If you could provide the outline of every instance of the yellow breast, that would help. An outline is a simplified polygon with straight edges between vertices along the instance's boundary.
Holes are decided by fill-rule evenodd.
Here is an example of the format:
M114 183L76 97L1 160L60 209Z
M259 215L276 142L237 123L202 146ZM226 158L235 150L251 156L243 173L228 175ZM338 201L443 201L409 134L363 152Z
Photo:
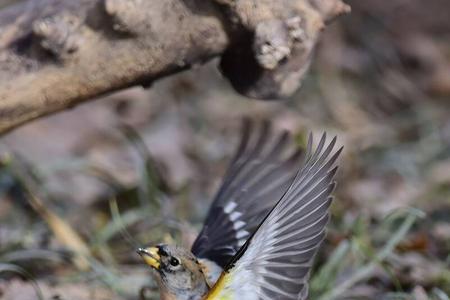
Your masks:
M232 295L231 291L225 288L227 284L231 279L231 274L226 272L223 272L215 284L204 298L204 300L232 300Z

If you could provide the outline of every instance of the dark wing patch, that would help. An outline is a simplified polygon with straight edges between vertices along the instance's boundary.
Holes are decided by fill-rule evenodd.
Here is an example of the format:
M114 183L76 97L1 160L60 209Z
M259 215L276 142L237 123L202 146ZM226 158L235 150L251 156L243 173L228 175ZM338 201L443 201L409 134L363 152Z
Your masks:
M235 155L230 164L222 184L214 199L203 228L192 247L192 251L197 257L210 259L223 268L253 232L288 187L295 176L299 160L302 158L303 151L296 149L292 151L294 144L288 132L284 131L274 137L271 134L271 125L266 121L257 128L250 121L244 120L243 134Z
M328 221L328 209L331 203L331 194L335 186L333 179L337 169L333 166L342 149L342 148L331 154L336 142L336 137L325 147L326 136L324 133L314 154L308 151L304 165L295 178L287 191L270 212L255 232L233 258L225 269L231 279L224 284L223 291L230 290L235 299L257 295L259 299L282 299L303 300L307 298L309 273L311 269L314 257L325 235L325 227ZM249 289L250 285L254 289Z

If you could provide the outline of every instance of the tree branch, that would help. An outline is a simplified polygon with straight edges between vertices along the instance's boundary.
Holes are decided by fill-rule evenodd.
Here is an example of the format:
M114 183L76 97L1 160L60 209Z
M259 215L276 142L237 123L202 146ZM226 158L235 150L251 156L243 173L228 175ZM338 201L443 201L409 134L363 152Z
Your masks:
M165 0L161 1L139 0L29 0L0 10L0 134L28 121L72 106L109 92L135 85L147 86L157 79L206 61L213 57L222 55L221 67L224 74L238 91L248 96L262 99L287 97L297 89L310 61L311 53L325 22L342 13L349 11L349 7L338 0Z

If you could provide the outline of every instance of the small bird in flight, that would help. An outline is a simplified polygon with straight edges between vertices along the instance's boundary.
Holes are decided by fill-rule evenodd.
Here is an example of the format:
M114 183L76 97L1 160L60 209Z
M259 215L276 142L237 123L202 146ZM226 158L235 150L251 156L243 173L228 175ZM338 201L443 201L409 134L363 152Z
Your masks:
M332 200L331 194L335 186L333 179L337 169L334 165L343 147L333 153L336 137L328 143L325 132L314 151L312 134L309 137L306 152L298 148L286 156L286 151L295 145L289 133L285 131L273 138L270 124L266 121L256 130L254 124L247 120L244 122L242 138L235 155L228 169L222 184L215 197L203 227L190 250L178 246L162 244L139 248L138 252L151 268L158 284L162 300L257 300L284 299L305 300L308 294L308 281L314 257L325 235L325 227L329 218L328 209Z

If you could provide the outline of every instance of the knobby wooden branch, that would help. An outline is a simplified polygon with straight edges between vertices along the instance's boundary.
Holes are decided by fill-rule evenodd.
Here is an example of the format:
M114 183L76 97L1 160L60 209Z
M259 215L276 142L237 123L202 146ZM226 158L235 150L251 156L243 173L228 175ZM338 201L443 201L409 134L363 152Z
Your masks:
M237 91L252 98L271 99L287 97L298 88L311 59L311 53L326 23L341 14L349 11L349 7L339 0L121 0L27 0L0 10L0 133L6 132L30 120L65 109L103 94L135 85L147 86L157 79L202 63L216 56L221 56L221 70Z

